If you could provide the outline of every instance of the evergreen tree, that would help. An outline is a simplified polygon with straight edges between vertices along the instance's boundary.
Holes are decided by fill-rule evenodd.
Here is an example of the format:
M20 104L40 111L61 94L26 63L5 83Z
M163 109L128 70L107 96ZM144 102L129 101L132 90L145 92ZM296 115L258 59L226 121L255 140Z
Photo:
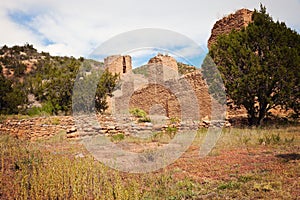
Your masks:
M27 101L27 98L25 90L22 83L15 82L14 85L11 80L5 78L2 73L2 67L0 64L0 92L1 90L0 97L0 113L3 114L16 114L20 111L19 110L18 106L24 105Z
M112 97L112 93L116 86L119 76L118 74L113 74L111 73L107 70L105 70L101 76L99 81L97 85L96 93L95 98L95 105L96 111L101 113L105 111L108 107L107 102L107 96Z
M221 35L211 49L209 54L213 59L222 75L228 96L238 105L243 105L247 110L250 125L259 125L267 115L269 110L279 105L283 108L287 109L292 108L299 117L300 89L299 90L300 69L300 35L286 26L284 22L274 22L267 12L265 7L261 6L260 11L255 10L252 17L253 21L245 28L240 31L233 31L227 35Z

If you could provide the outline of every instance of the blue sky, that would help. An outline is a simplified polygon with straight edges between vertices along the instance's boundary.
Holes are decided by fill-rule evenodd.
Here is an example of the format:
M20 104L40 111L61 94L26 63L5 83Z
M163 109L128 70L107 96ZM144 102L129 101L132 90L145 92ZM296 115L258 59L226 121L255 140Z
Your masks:
M300 4L300 0L289 0L285 1L279 0L253 0L249 1L243 0L214 0L208 1L196 0L182 1L166 0L162 1L154 0L149 1L127 0L121 1L113 0L107 1L99 0L95 1L89 0L82 1L72 0L4 0L0 2L0 22L1 26L0 37L0 45L22 45L26 43L32 44L40 51L46 51L54 55L80 56L89 57L101 44L115 36L130 31L143 28L154 28L170 30L184 35L192 40L202 48L201 54L207 51L206 45L213 25L217 20L241 8L247 8L252 10L259 7L260 2L266 6L268 11L274 20L284 21L287 25L298 32L300 32L300 20L299 16ZM135 50L134 64L143 63L152 54L148 50L148 57L146 53L142 51L138 53ZM176 50L173 44L167 44L166 49ZM186 52L185 58L189 58L189 54ZM173 43L177 43L176 38Z

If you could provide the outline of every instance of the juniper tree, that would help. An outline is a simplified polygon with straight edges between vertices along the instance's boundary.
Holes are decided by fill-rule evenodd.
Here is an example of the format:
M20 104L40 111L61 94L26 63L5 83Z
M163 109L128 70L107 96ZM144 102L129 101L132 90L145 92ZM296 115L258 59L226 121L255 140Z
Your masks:
M274 22L271 16L266 12L266 8L262 6L259 11L255 10L252 16L253 22L239 32L234 30L229 34L218 37L217 41L212 47L209 54L213 59L221 73L226 89L227 95L238 105L242 105L246 108L250 125L259 125L267 115L269 110L277 106L287 109L293 109L299 117L300 89L299 90L300 69L300 35L286 26L284 22Z

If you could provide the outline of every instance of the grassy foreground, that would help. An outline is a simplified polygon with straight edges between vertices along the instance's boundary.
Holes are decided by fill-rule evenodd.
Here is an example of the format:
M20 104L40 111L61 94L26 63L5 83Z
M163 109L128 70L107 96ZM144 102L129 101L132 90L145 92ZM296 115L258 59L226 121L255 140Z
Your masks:
M130 174L116 171L108 168L93 158L78 142L67 140L64 132L48 140L31 142L19 140L0 133L0 199L235 199L245 198L250 199L297 199L300 194L300 131L299 127L291 127L277 129L225 129L216 147L206 158L200 159L197 154L199 146L205 134L205 130L200 130L192 146L173 164L164 169L149 174Z

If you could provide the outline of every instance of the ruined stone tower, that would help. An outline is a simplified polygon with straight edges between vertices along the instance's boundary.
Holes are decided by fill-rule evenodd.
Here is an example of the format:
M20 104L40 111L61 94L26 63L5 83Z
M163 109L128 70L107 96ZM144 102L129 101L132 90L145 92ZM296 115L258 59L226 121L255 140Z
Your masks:
M170 57L172 56L164 55L159 53L158 55L154 57L149 60L148 64L157 64L168 67L172 68L174 71L178 71L178 67L177 62L175 59L176 58Z
M229 34L232 30L236 30L238 31L245 27L247 27L250 22L252 22L252 19L253 11L246 9L240 9L234 13L227 16L217 21L214 25L211 32L211 35L208 41L208 48L210 49L212 45L216 42L218 36L224 34Z
M113 56L108 56L108 57L104 59L104 66L108 68L108 71L114 74L119 74L121 75L129 72L133 69L132 68L131 56L127 55L124 56L120 55L111 55Z
M165 55L158 53L159 54L152 58L148 61L148 65L151 67L152 65L155 69L155 66L161 66L163 69L163 78L165 81L171 79L178 77L178 65L176 59L168 55Z

